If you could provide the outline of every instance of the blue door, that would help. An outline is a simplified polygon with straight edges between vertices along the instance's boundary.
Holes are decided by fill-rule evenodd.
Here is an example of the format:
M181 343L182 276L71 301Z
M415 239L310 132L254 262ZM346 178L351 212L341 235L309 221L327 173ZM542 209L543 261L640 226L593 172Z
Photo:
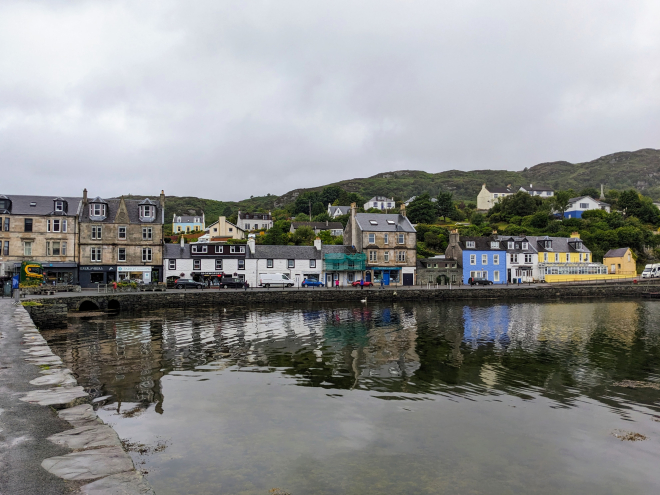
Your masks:
M384 285L389 285L390 283L390 272L388 271L384 271L383 273L383 277Z
M366 273L365 281L370 282L371 280L371 273L372 272L368 271Z

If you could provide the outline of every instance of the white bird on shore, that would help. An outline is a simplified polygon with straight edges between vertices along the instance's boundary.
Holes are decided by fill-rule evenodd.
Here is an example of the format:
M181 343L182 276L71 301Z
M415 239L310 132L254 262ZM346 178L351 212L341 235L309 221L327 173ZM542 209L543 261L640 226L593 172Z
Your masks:
M223 312L226 313L227 311L226 307L225 309L224 307Z
M359 302L364 303L366 304L367 303L367 299L365 299L367 298L363 299Z

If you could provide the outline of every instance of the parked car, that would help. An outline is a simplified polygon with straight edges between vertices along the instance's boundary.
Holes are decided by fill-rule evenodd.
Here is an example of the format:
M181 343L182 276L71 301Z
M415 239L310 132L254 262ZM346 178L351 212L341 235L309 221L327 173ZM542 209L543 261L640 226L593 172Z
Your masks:
M276 287L280 286L285 287L293 287L294 283L286 274L277 273L273 274L263 274L259 276L259 285L268 288L272 286Z
M191 279L177 279L174 284L174 287L177 289L189 288L198 289L204 288L204 283L197 282Z
M353 281L351 285L354 287L362 285L360 280ZM373 286L373 283L370 281L364 281L364 286L369 287Z
M660 277L660 264L647 264L641 275L642 278L653 278Z
M324 287L324 283L318 280L310 279L305 278L307 279L304 279L301 285L303 287Z
M468 282L471 286L476 285L491 285L494 283L488 279L476 277L472 277L468 279Z
M247 285L245 281L239 278L235 277L222 277L219 284L221 288L227 289L230 288L245 288Z

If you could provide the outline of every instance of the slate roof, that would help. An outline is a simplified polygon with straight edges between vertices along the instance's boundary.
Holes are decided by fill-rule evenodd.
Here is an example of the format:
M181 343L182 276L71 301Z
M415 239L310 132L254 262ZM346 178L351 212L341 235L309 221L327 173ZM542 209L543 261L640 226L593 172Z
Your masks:
M510 189L505 187L490 187L486 186L486 190L491 193L512 193L514 192Z
M536 186L530 185L530 187L521 186L521 188L525 190L526 191L554 191L554 189L549 187L540 186Z
M12 202L11 207L11 215L46 215L77 216L82 197L67 197L45 196L23 195L4 195L4 198L8 199ZM67 212L54 212L54 199L63 200L67 202ZM29 206L34 202L36 206Z
M373 197L366 202L369 202L367 203L376 201L379 202L383 202L387 201L394 202L394 199L392 198L388 198L384 196L375 196Z
M496 238L490 237L461 237L459 241L462 249L468 251L506 251L505 246L506 246L503 242ZM500 242L500 247L496 248L491 248L491 242L496 241ZM466 247L468 241L472 241L475 243L475 247Z
M317 250L314 246L300 246L278 245L256 245L254 254L250 253L248 248L246 255L247 258L268 259L321 259L321 251Z
M535 243L535 248L540 252L566 252L587 253L592 252L586 247L581 239L568 238L562 237L538 236L528 236L529 241ZM544 246L544 240L552 240L552 248L547 250ZM581 243L581 248L576 250L575 243Z
M629 248L625 247L627 248L610 249L604 256L604 258L621 257L625 255Z
M339 210L339 215L344 215L350 213L350 206L330 206L330 215L333 216L337 213L337 210Z
M292 222L291 226L292 226L294 230L299 228L305 226L309 227L315 230L342 230L343 232L344 227L341 222Z
M203 217L202 215L189 216L187 215L176 215L175 214L173 223L195 223L194 219L198 219L198 222L202 222L201 221Z
M601 206L610 206L609 204L593 198L590 196L581 196L579 197L575 197L568 200L569 203L575 203L585 198L588 198L595 202Z
M134 224L162 224L162 209L158 203L147 203L134 199L124 199L129 218L129 223ZM91 220L89 214L89 208L83 208L80 217L80 222L88 223L106 223L108 224L115 223L116 216L119 209L120 199L110 199L100 201L107 204L107 216L102 220ZM156 212L154 220L150 222L141 221L139 217L139 206L142 204L151 204L155 206ZM95 200L89 203L99 202Z
M412 224L407 218L400 214L359 213L358 212L355 216L357 225L362 231L369 232L406 232L415 233L416 231ZM375 221L375 225L370 222ZM390 224L388 221L394 222Z
M184 244L182 248L179 243L165 243L164 246L163 259L187 259L191 258L191 244Z
M239 210L238 214L238 218L243 219L248 219L267 220L271 220L271 214L267 213L258 213L240 212Z
M531 241L528 237L524 236L497 236L498 239L502 241L504 249L509 253L533 253L537 252L536 246L536 242ZM508 246L508 242L514 242L514 248L509 250ZM528 249L522 249L522 245L523 241L528 243ZM519 248L515 248L516 244L520 246Z

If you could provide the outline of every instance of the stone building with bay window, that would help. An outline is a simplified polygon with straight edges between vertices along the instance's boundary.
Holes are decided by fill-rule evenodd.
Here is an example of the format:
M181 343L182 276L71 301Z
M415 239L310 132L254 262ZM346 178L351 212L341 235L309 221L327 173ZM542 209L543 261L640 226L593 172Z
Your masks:
M63 197L20 195L0 195L0 277L6 277L18 272L22 261L34 261L42 264L47 283L74 284L78 282L77 257L77 220L82 199L78 197Z
M363 274L364 280L379 284L382 280L385 285L414 285L416 268L416 230L412 224L405 215L405 206L401 206L401 214L356 213L356 208L354 203L351 209L351 215L344 231L344 245L353 247L356 253L366 253L366 265Z
M163 233L165 197L162 191L158 202L146 198L142 200L120 198L116 199L103 199L99 197L88 200L86 188L83 193L81 212L79 219L79 278L81 287L94 287L97 283L106 284L115 281L132 281L140 283L163 282Z

